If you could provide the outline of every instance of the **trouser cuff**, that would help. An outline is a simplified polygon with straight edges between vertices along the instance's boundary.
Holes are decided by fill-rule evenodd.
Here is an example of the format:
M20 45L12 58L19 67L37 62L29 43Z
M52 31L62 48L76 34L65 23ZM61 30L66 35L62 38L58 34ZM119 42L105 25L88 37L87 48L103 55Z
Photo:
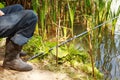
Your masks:
M23 35L17 34L10 39L16 44L20 46L21 46L27 43L27 42L29 38L24 37Z

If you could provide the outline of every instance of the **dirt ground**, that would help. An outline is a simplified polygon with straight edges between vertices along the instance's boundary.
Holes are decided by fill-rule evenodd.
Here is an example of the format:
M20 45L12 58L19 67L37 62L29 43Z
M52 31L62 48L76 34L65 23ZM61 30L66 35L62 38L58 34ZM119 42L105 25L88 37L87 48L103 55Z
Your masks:
M24 72L20 72L12 70L7 70L2 68L2 63L4 55L4 49L0 49L0 80L72 80L72 79L68 77L66 73L54 72L47 70L41 70L38 68L39 67L34 64L32 63L28 63L32 65L34 69L32 71Z

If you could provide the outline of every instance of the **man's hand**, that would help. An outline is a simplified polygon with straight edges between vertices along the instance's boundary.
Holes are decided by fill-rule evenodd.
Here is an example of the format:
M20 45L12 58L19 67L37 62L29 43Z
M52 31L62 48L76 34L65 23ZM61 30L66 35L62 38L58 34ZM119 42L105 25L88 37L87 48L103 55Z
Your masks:
M4 13L4 12L0 10L0 16L6 15Z

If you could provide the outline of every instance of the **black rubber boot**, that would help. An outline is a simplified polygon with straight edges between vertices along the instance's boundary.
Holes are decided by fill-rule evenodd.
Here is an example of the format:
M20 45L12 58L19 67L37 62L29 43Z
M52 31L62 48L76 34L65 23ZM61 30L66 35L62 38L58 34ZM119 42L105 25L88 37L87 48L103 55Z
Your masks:
M21 60L23 59L20 58L20 54L22 47L17 45L18 44L15 44L11 41L9 41L6 46L5 55L4 61L3 64L3 68L12 69L18 71L29 71L33 69L32 66Z
M20 58L21 57L27 56L26 52L22 51L18 54L20 54Z
M19 53L20 57L22 57L27 56L26 52L22 51ZM6 40L6 46L7 44L10 40L8 37Z

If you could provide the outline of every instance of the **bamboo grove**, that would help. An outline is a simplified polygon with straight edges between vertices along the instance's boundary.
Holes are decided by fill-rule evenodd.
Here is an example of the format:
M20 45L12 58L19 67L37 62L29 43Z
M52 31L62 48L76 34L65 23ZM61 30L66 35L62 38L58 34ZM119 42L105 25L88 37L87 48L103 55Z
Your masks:
M27 9L33 8L36 12L38 15L38 20L39 18L38 25L38 26L36 30L36 34L38 34L42 36L45 39L49 38L49 36L56 36L57 30L58 28L59 32L59 37L65 39L74 35L74 24L80 24L85 27L83 28L86 29L87 29L87 27L91 28L115 16L115 14L112 14L110 10L110 8L112 0L107 0L109 1L103 0L69 0L0 0L1 1L3 1L7 4L5 5L17 4L15 3L22 4L25 8L29 8ZM59 25L59 21L60 23L60 28Z

